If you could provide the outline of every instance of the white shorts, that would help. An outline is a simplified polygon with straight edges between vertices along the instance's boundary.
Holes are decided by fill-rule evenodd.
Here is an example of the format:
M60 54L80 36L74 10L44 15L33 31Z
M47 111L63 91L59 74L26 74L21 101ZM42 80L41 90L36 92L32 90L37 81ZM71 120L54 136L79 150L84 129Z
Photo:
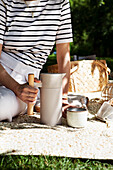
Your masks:
M27 104L20 100L14 93L14 92L7 88L3 86L0 86L0 121L5 120L7 120L11 122L13 117L21 113L22 114L24 114L25 113L27 108ZM5 69L10 75L10 76L14 78L18 83L23 84L27 82L27 77L24 75L20 74L17 72L11 69L2 63L2 65Z

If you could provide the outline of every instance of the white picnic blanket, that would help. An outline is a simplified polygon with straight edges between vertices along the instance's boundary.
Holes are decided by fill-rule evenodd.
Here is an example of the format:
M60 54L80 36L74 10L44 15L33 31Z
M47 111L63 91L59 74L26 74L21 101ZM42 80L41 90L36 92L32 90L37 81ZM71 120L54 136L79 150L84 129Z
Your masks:
M18 118L13 119L13 123L1 122L0 125L0 154L23 155L43 155L60 156L76 158L99 159L113 159L113 123L111 123L107 124L99 120L96 120L95 116L93 114L89 114L89 117L86 128L74 128L67 126L66 119L62 118L62 125L59 125L55 127L51 127L44 125L40 124L40 116L39 114L35 114L32 116L25 115L21 116L16 117Z

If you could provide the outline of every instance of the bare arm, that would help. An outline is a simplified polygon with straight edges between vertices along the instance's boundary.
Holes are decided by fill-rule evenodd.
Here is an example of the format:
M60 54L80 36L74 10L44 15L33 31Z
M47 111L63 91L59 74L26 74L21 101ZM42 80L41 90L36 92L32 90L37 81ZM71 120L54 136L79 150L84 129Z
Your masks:
M6 71L0 63L0 83L6 87L14 91L13 89L16 89L16 86L18 86L18 83L13 79L11 77ZM1 57L2 45L2 44L0 44L0 55ZM9 84L9 82L10 82L10 83Z
M57 55L58 71L60 73L66 73L66 75L63 79L63 93L64 95L68 93L69 82L70 76L70 48L69 43L63 43L61 44L57 44L56 47L57 51Z
M0 44L0 55L1 57L2 45L2 44Z
M38 90L26 84L24 84L22 85L17 82L9 75L1 64L0 65L0 84L1 84L7 88L8 88L13 91L16 95L18 97L23 101L26 103L32 102L36 100L35 99L37 95ZM1 57L2 45L2 44L0 44L0 55Z

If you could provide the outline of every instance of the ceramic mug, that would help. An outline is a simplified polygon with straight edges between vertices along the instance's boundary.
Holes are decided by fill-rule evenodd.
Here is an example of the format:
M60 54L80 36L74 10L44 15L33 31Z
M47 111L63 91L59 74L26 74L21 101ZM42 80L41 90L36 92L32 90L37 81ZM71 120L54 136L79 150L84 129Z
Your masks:
M85 127L87 124L87 113L88 113L87 109L83 108L74 108L76 107L72 108L74 107L69 107L67 110L67 124L70 126L80 128L81 127Z

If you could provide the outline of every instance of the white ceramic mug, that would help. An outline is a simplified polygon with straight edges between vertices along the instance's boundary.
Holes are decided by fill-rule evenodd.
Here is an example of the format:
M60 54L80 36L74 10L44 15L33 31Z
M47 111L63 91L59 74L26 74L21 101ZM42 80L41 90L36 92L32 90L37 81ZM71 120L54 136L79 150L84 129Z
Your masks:
M81 127L85 127L87 124L87 113L88 113L87 109L83 108L77 108L69 107L67 110L67 124L70 126L80 128Z

